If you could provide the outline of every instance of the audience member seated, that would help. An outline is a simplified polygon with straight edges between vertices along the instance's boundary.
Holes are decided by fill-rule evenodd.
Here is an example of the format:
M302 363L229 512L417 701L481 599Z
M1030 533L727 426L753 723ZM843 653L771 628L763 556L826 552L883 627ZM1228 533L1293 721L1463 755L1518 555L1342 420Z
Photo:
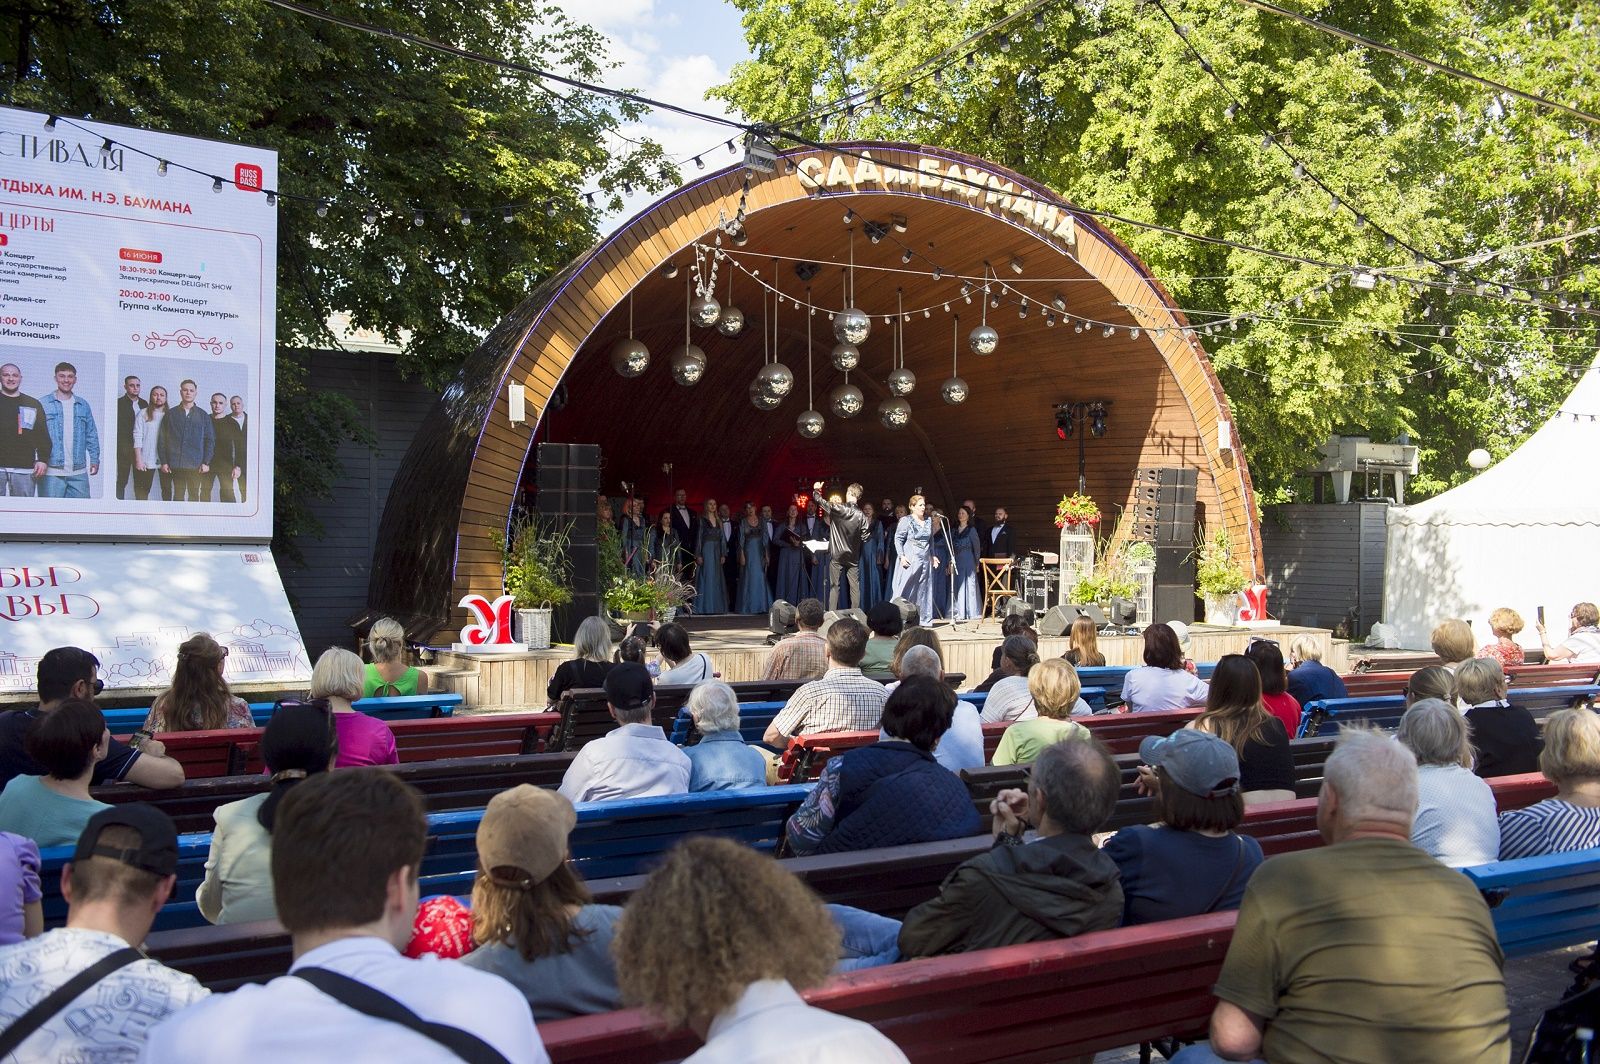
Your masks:
M884 600L873 605L868 612L867 621L870 634L861 666L864 675L874 679L887 679L893 677L892 664L898 640L904 629L903 620L899 609L892 601Z
M817 1064L907 1064L899 1048L868 1024L805 1004L798 992L822 985L834 969L839 933L817 895L775 861L726 838L692 837L678 844L629 901L616 932L614 951L624 1001L642 1007L670 1028L691 1030L707 1043L684 1064L771 1064L778 1061L805 1061ZM780 944L774 936L803 932L804 940Z
M1467 707L1465 717L1471 729L1471 741L1477 755L1475 773L1484 778L1538 771L1538 758L1542 746L1538 723L1526 708L1510 705L1506 700L1506 680L1498 660L1491 658L1473 658L1459 664L1455 671L1457 699Z
M90 652L71 646L54 648L41 657L36 666L36 683L40 704L37 709L0 711L0 787L19 775L43 775L46 769L26 752L25 738L34 723L69 699L92 701L104 686L96 676L99 660ZM155 790L181 786L185 780L182 764L166 756L164 744L151 737L136 747L112 738L106 755L95 765L92 785L122 780Z
M646 668L630 663L619 663L608 673L603 684L611 717L619 724L615 729L583 746L565 772L559 791L571 803L687 793L692 768L689 758L667 738L660 726L651 723L655 703L654 686Z
M984 739L981 720L977 708L968 702L956 700L950 727L940 739L933 751L937 763L954 772L981 767L985 764ZM900 662L900 674L903 680L918 676L942 682L944 678L942 666L937 653L930 647L918 645L908 648ZM898 680L891 689L898 689Z
M259 749L271 778L269 791L217 807L204 879L196 894L200 913L212 924L228 924L276 918L271 871L272 832L279 804L290 790L308 777L332 769L338 751L332 716L319 703L293 703L278 707L264 730Z
M599 616L590 616L581 622L574 636L574 657L558 666L547 685L547 695L550 706L558 703L562 694L571 689L592 689L601 687L605 676L613 666L613 650L610 625L607 619Z
M1030 719L1038 715L1029 688L1029 676L1040 661L1036 643L1022 634L1007 638L1002 648L1003 652L999 671L1002 677L988 689L981 715L982 723L1001 723Z
M1287 673L1280 647L1274 639L1252 638L1247 646L1245 654L1256 666L1262 682L1262 703L1264 708L1282 723L1288 736L1292 738L1298 735L1302 713L1302 705L1286 689Z
M993 759L995 765L1031 764L1042 750L1060 741L1090 739L1089 729L1069 719L1074 715L1088 715L1089 709L1080 697L1081 688L1075 668L1063 659L1056 658L1038 663L1027 676L1028 689L1036 716L1018 720L1005 730Z
M886 685L886 691L892 693L903 676L903 658L914 647L921 646L932 650L942 663L943 659L942 644L936 632L931 629L914 625L910 625L903 630L896 644L891 663L891 672L895 678Z
M1557 795L1524 808L1500 814L1499 859L1505 860L1600 847L1600 715L1583 707L1558 711L1546 718L1544 732L1544 748L1539 757L1539 771L1557 787Z
M935 760L932 751L950 725L957 698L947 684L931 678L915 677L902 682L883 707L881 727L887 738L868 746L850 750L828 761L809 796L788 822L786 835L789 848L796 854L835 853L977 835L983 828L964 783Z
M682 748L691 763L688 791L733 790L766 786L767 761L758 751L746 745L740 730L740 713L737 695L729 685L720 681L709 681L696 686L689 695L687 706L700 736L698 744Z
M1046 748L1033 764L1027 790L1004 789L992 802L994 845L991 850L960 865L943 883L938 896L908 912L899 935L899 950L904 957L923 957L1063 938L1118 926L1125 904L1116 864L1094 844L1093 836L1111 816L1120 785L1118 768L1097 742L1065 742ZM1031 827L1036 833L1030 842L1022 836Z
M709 657L703 653L692 651L689 634L683 626L675 622L668 622L660 627L656 634L656 642L660 652L659 675L655 682L662 684L694 684L715 678L715 672Z
M568 838L577 821L573 805L554 791L523 784L495 795L487 805L476 835L478 868L472 891L473 939L479 946L462 960L466 965L504 978L524 994L538 1023L620 1008L615 964L609 952L621 907L594 904L586 885L567 862Z
M1474 656L1474 641L1470 627L1463 619L1449 618L1439 623L1431 633L1430 644L1433 651L1440 658L1443 667L1454 673L1460 664Z
M143 730L151 734L255 726L248 704L244 699L232 695L223 674L229 652L206 633L198 633L179 645L171 686L156 698L143 725Z
M1172 1064L1207 1064L1221 1060L1320 1061L1338 1064L1412 1061L1501 1062L1509 1057L1509 1018L1502 970L1503 958L1485 901L1464 875L1445 867L1409 842L1417 796L1415 760L1407 748L1376 731L1346 728L1327 762L1318 808L1318 826L1329 845L1276 856L1258 869L1247 887L1229 950L1214 991L1218 1000L1210 1023L1211 1042L1180 1051Z
M67 700L36 722L26 738L27 753L45 769L45 776L21 775L12 778L0 793L0 830L30 838L41 848L75 843L93 815L109 806L91 798L89 788L96 764L105 757L111 739L101 712L92 701Z
M1124 679L1121 695L1128 712L1160 712L1191 708L1206 705L1207 684L1185 668L1185 659L1176 634L1168 624L1150 624L1143 632L1143 666L1130 669Z
M1593 602L1580 602L1574 606L1569 616L1569 633L1567 639L1559 646L1553 646L1549 643L1545 627L1542 623L1537 625L1546 662L1600 663L1600 611Z
M61 872L61 891L68 904L66 926L0 949L0 1026L8 1036L24 1035L8 1061L138 1061L151 1027L209 994L194 978L146 958L137 950L174 888L178 855L176 830L169 816L142 802L106 808L94 816L77 839L72 861ZM46 1011L32 1011L68 982L89 975L73 996L53 1002ZM188 1059L227 1059L203 1050ZM157 1062L176 1058L158 1055L143 1058Z
M1125 827L1105 842L1104 851L1119 867L1125 903L1122 922L1127 926L1238 908L1248 881L1264 858L1257 840L1235 833L1244 813L1237 751L1220 737L1195 729L1184 729L1167 738L1148 736L1140 743L1140 758L1150 768L1158 823Z
M272 870L279 920L291 935L294 960L287 975L210 998L179 1013L149 1032L146 1061L425 1061L492 1060L544 1064L548 1059L524 997L504 979L432 956L409 960L399 952L411 940L419 896L418 870L427 846L427 822L420 794L389 772L324 772L293 788L279 806L273 834ZM390 1016L412 1014L424 1021L416 1024L367 1014L368 1007Z
M1191 640L1188 624L1177 620L1170 620L1165 623L1173 632L1177 640L1181 657L1182 668L1190 673L1198 675L1198 668L1191 656Z
M1219 659L1211 680L1206 708L1190 726L1217 735L1232 746L1239 756L1242 799L1247 804L1294 800L1296 776L1288 735L1281 722L1265 710L1261 702L1260 675L1252 661L1243 655L1229 654Z
M1069 649L1061 656L1076 668L1093 667L1103 667L1106 663L1105 655L1098 649L1097 630L1094 621L1085 616L1079 616L1073 621L1069 633Z
M816 597L800 600L795 609L797 632L780 640L770 652L764 680L796 680L807 681L819 679L826 673L826 642L819 633L824 621L825 613L822 603ZM897 624L899 619L897 609L895 615Z
M0 831L0 946L9 946L40 934L43 929L39 850L32 838Z
M765 731L763 742L774 750L782 751L793 736L824 732L869 730L877 727L888 695L884 685L863 676L858 667L865 650L866 630L857 620L847 616L838 619L830 627L825 641L827 668L825 675L798 688Z
M1311 633L1299 633L1290 641L1291 668L1287 679L1286 690L1302 706L1314 701L1348 697L1348 691L1341 677L1322 663L1323 650L1321 640Z
M631 635L624 638L618 645L615 655L616 662L628 662L645 665L648 652L648 643L643 638Z
M428 693L430 689L430 674L406 663L406 639L403 627L392 618L384 617L373 622L368 633L368 645L373 660L366 665L363 686L363 698L411 696Z
M1411 836L1411 842L1449 867L1468 867L1496 861L1500 845L1496 798L1488 784L1472 772L1473 756L1466 722L1453 705L1434 697L1413 703L1400 720L1396 738L1413 752L1418 764L1418 805Z
M1031 608L1028 614L1008 613L1001 617L1001 643L993 648L991 662L991 674L972 690L979 692L985 692L1006 675L1001 669L1005 641L1013 636L1026 636L1037 646L1039 638L1037 632L1032 628Z
M336 767L398 764L398 754L393 732L385 721L353 709L352 702L359 699L363 681L363 664L355 654L342 648L330 647L320 656L313 669L309 695L311 701L325 700L333 716L337 732L338 752Z
M1436 699L1457 706L1455 674L1441 666L1427 666L1412 673L1403 691L1407 707L1425 699Z
M1476 655L1480 657L1493 657L1500 661L1503 668L1523 664L1525 660L1524 650L1513 638L1524 629L1524 620L1518 612L1510 608L1503 607L1495 609L1489 616L1488 624L1495 641L1480 648Z

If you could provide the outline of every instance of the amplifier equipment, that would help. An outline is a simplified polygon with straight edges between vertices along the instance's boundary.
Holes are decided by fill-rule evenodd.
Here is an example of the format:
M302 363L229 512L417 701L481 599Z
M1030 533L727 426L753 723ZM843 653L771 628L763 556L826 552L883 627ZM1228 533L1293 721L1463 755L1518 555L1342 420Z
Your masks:
M1036 570L1023 575L1022 598L1040 614L1056 603L1059 580L1059 570Z

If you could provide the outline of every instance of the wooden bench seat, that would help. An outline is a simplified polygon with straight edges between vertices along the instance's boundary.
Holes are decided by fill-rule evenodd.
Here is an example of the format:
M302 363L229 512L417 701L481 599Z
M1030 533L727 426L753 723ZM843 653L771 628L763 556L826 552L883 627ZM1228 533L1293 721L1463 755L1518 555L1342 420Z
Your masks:
M1304 705L1298 734L1302 737L1336 734L1341 726L1356 721L1390 729L1396 728L1406 708L1404 695L1366 695L1365 696L1312 701ZM1512 705L1521 706L1540 719L1560 709L1591 703L1600 695L1600 685L1589 683L1536 688L1516 687L1508 689L1507 699Z
M407 719L428 719L451 716L464 702L463 696L455 692L436 692L428 694L361 699L352 704L357 710L388 721ZM150 707L122 707L102 709L108 729L116 736L127 735L141 728L150 711ZM277 702L249 703L255 725L263 727L269 722Z

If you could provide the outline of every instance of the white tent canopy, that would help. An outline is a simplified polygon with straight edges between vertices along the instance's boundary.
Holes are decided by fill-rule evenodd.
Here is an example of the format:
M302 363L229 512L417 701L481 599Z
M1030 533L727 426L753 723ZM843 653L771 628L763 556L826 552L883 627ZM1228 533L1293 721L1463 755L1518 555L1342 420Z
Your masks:
M1508 457L1466 483L1420 504L1389 509L1383 614L1405 648L1426 650L1433 627L1442 619L1456 616L1470 621L1480 645L1491 639L1486 616L1503 605L1519 611L1528 625L1517 640L1528 649L1540 645L1534 625L1537 607L1544 607L1552 642L1559 643L1567 630L1566 618L1574 602L1600 600L1600 469L1595 468L1600 441L1600 365L1586 372L1558 413Z

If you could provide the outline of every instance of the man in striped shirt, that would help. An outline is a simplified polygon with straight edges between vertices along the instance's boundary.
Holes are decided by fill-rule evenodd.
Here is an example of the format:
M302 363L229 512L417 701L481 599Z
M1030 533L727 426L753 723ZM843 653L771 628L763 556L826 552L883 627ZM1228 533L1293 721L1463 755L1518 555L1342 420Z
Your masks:
M866 628L853 618L843 617L833 621L826 638L827 670L824 676L800 687L776 716L764 734L763 742L777 751L784 749L792 736L825 732L877 730L887 696L884 685L864 676L858 668L865 651L867 637Z

